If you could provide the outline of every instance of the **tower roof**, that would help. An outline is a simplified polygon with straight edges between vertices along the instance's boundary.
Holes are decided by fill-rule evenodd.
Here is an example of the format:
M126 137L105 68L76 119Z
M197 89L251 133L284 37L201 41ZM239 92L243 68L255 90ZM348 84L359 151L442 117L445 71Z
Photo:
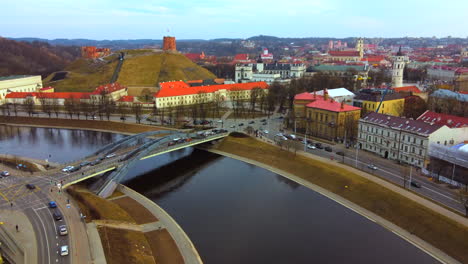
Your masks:
M400 45L399 50L396 55L399 56L403 56L403 54L401 50L401 46Z

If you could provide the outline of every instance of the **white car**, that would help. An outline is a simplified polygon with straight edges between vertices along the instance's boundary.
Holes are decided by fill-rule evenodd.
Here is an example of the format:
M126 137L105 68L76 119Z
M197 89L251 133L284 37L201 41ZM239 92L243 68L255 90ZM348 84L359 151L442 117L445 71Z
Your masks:
M116 156L116 154L115 153L111 153L111 154L106 155L106 158L112 158Z
M68 246L66 245L62 246L61 245L60 251L60 255L63 256L69 255L69 253Z
M216 122L220 123L223 123L223 120L219 120Z
M309 149L316 149L316 147L314 145L310 144L308 144L307 147Z
M281 133L277 133L279 134L276 134L276 136L281 137L285 136Z
M264 130L263 133L268 134L270 132L268 130Z
M290 134L292 135L288 135L292 138L290 139L296 140L296 136L294 134Z
M375 165L371 164L370 163L367 167L371 169L376 170L378 169Z
M68 171L74 167L75 166L68 166L64 168L63 167L62 172L70 172Z

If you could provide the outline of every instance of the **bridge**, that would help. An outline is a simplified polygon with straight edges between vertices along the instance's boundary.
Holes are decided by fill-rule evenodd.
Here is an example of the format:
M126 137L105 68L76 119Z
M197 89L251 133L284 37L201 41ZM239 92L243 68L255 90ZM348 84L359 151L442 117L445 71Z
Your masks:
M92 154L86 157L82 161L92 158L101 157L101 158L135 144L135 148L113 158L107 159L103 159L102 163L93 166L89 166L75 172L70 173L65 179L66 183L63 187L65 188L71 185L99 175L104 175L91 185L90 189L100 196L105 198L111 195L120 181L122 181L127 174L139 161L151 158L167 153L181 149L209 142L217 141L227 136L230 133L225 130L214 129L210 130L200 131L196 133L188 133L177 131L164 130L141 133L126 137L120 140L105 146Z

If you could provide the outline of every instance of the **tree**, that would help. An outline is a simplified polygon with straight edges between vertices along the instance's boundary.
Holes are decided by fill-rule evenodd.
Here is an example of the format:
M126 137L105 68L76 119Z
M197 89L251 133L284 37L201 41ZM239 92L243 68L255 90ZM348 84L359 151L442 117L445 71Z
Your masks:
M252 115L252 118L255 118L255 108L261 93L262 93L262 89L258 87L254 87L250 92L250 101L249 99L250 105L250 111Z
M64 104L65 109L70 117L70 119L72 119L75 112L75 102L72 97L69 98L65 99Z
M136 123L140 123L141 119L142 111L142 107L141 103L135 103L135 101L132 105L132 110L135 116L136 122Z
M13 111L15 114L16 117L18 113L18 108L19 106L17 102L16 103L16 99L12 104Z
M34 104L35 104L33 99L30 97L29 97L24 101L23 105L24 109L28 114L30 117L33 113L34 111Z
M51 104L51 108L54 113L55 113L57 119L60 112L60 109L59 102L57 98L53 98L55 99L52 99Z
M127 106L125 104L121 103L119 104L118 104L117 108L117 112L120 116L120 118L123 122L126 118L127 112Z
M51 109L50 99L46 98L45 94L43 93L39 93L38 96L39 101L41 105L42 111L48 115L50 119L52 112L52 107Z

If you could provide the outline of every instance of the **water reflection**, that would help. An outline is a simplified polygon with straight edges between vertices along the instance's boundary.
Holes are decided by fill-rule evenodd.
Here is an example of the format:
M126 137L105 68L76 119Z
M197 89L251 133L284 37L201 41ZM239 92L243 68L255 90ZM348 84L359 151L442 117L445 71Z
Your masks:
M11 154L40 159L48 159L55 162L64 162L79 159L87 155L105 145L118 140L124 137L123 135L101 132L82 130L47 128L27 127L0 125L0 153Z

